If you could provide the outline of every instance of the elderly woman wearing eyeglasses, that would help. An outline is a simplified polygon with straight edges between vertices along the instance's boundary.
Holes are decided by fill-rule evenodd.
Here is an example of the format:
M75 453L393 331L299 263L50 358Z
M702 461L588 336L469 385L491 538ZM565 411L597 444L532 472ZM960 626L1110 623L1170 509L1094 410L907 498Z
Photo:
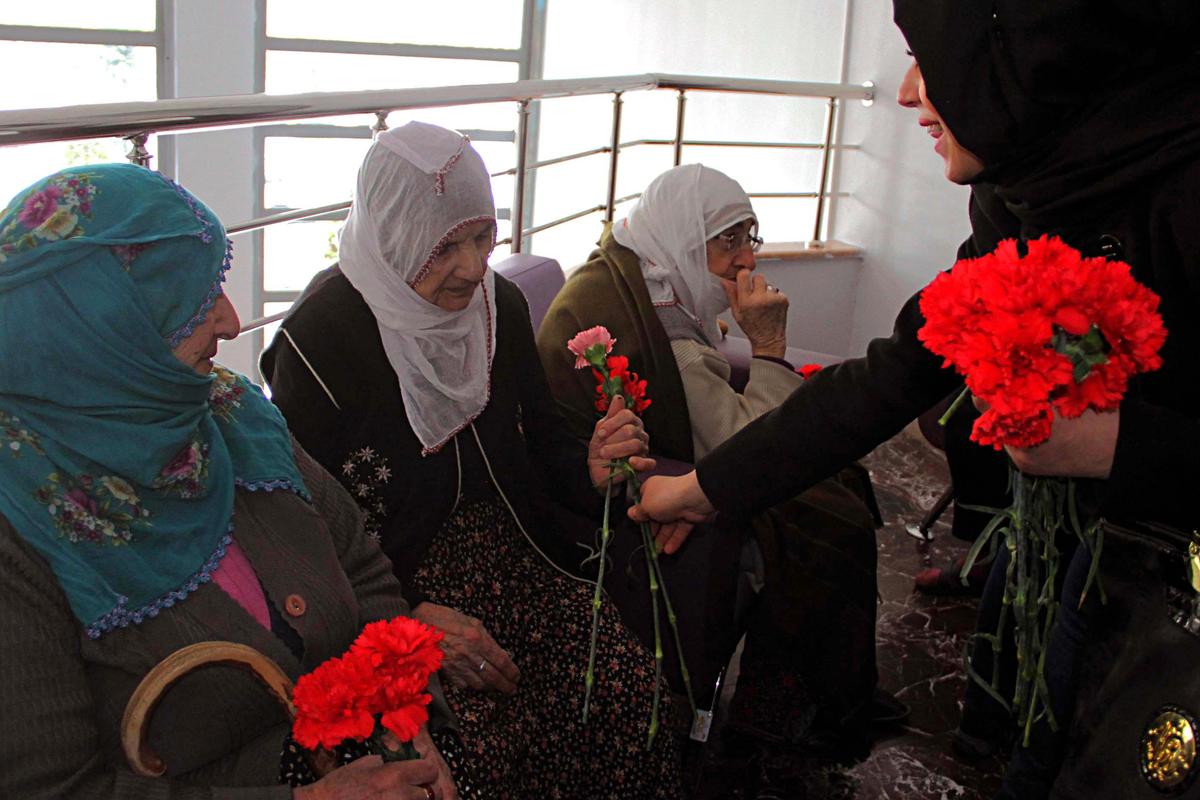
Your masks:
M672 438L655 441L655 448L685 461L701 457L757 416L775 407L804 381L785 360L788 297L754 273L761 239L756 236L757 222L749 198L737 182L719 171L693 163L671 169L653 180L627 218L617 222L585 265L577 271L551 307L539 336L539 347L560 402L567 406L581 434L594 423L592 376L575 372L562 345L570 333L590 324L604 324L619 338L618 350L650 380L656 404L646 411L646 428L660 428ZM729 386L730 364L714 346L723 337L716 316L728 308L751 344L754 357L746 389L738 393ZM679 417L673 425L666 422L667 416Z
M754 271L761 241L750 200L738 182L716 170L693 163L666 171L649 185L627 217L606 231L591 258L571 276L550 307L536 338L552 391L576 437L586 439L596 418L594 379L586 370L576 370L564 343L577 331L603 324L617 338L613 353L629 357L631 369L647 380L652 403L643 415L654 455L686 462L698 459L760 415L780 405L804 380L785 359L788 298ZM721 520L719 525L740 528L737 536L693 536L688 548L665 562L699 707L708 707L716 677L744 631L749 630L734 707L734 725L751 733L769 731L795 743L822 734L856 730L863 718L903 714L902 708L878 709L874 652L875 570L874 519L869 509L869 478L853 487L833 479L751 521ZM753 352L748 382L740 392L730 385L731 365L716 347L722 336L716 316L728 308L748 339ZM630 625L642 635L651 627L637 570L615 570L607 589Z

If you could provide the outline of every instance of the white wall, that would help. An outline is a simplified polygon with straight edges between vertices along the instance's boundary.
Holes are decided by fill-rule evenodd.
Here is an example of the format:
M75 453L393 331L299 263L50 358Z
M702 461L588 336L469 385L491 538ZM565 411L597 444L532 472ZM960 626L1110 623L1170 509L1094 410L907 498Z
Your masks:
M871 338L889 333L894 316L906 299L952 261L956 246L967 235L966 190L946 182L930 139L917 124L917 113L894 102L898 84L909 63L903 38L892 21L891 0L748 0L733 7L721 0L663 3L611 0L600 13L580 0L550 0L545 75L549 78L651 71L855 83L871 80L877 84L877 101L869 108L854 100L842 105L838 140L858 146L836 158L831 189L851 195L830 200L827 235L864 248L863 259L764 262L760 269L792 298L788 336L792 345L840 356L860 355ZM692 94L687 102L687 137L799 141L821 140L824 102ZM819 158L790 152L691 148L684 151L684 162L700 161L730 173L750 192L809 190L817 184ZM609 142L611 97L575 99L544 104L540 156L547 157ZM603 201L608 161L605 155L572 165L543 169L538 176L536 223ZM670 92L627 96L622 138L671 137L674 129L674 96ZM567 267L580 263L599 234L599 214L535 237L534 251L556 257ZM812 201L755 201L767 240L805 240L811 237ZM670 148L622 153L618 196L640 190L654 175L670 166Z
M953 262L956 248L969 232L967 213L968 189L947 183L929 137L917 124L917 111L900 107L895 100L899 83L910 62L903 37L893 23L891 0L846 0L853 4L848 28L847 75L848 82L875 81L878 99L869 109L856 102L847 103L842 119L840 141L859 145L859 150L846 151L834 175L835 189L851 194L832 203L829 235L865 249L854 305L848 355L861 355L871 338L890 334L893 319L906 299Z
M836 82L839 74L845 5L829 0L746 0L732 5L724 0L657 2L610 0L600 5L582 0L549 0L544 73L546 78L632 74L652 72ZM686 107L685 138L772 141L821 141L826 100L690 92ZM750 192L812 191L818 180L821 156L815 151L685 147L683 163L701 162L729 173ZM550 157L610 143L612 96L550 101L542 104L540 157ZM535 224L605 202L609 157L605 154L574 163L545 168L538 172ZM674 137L675 125L675 92L630 92L625 98L621 139ZM815 200L755 200L763 235L778 242L810 238ZM557 258L568 268L583 262L600 233L600 213L534 237L534 251ZM621 153L617 196L639 192L653 177L673 165L669 146L642 146ZM619 219L629 207L620 206L616 214Z
M788 346L841 358L850 356L853 316L850 312L855 306L862 260L855 257L830 257L804 260L777 259L758 260L757 272L787 295L789 302L787 340ZM745 338L732 320L730 312L721 316L731 324L730 335Z

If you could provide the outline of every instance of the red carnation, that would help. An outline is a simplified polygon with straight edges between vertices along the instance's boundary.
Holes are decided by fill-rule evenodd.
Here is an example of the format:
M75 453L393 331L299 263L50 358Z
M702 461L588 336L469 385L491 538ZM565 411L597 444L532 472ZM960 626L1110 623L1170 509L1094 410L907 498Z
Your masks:
M921 295L920 308L927 322L917 334L927 348L964 376L969 391L988 405L975 424L970 438L986 446L1030 448L1049 439L1056 415L1073 419L1088 410L1111 411L1119 406L1131 376L1159 368L1166 332L1157 311L1159 298L1135 281L1127 264L1085 257L1056 238L1044 237L1029 243L1023 256L1016 241L1003 241L991 255L960 262L930 283ZM1013 504L986 527L963 567L964 577L992 536L1002 536L1018 567L1005 574L1006 610L994 634L980 635L997 652L1010 612L1015 626L1020 670L1013 699L1018 724L1029 738L1030 721L1045 716L1054 727L1048 688L1042 676L1044 633L1054 620L1057 607L1058 537L1065 527L1063 510L1093 561L1083 597L1096 573L1103 535L1098 520L1082 519L1070 478L1028 476L1010 465Z
M368 624L351 646L350 655L365 660L376 671L393 678L408 674L427 682L429 676L440 668L443 658L443 653L438 645L444 637L442 632L415 619L407 617L397 617L389 621L379 621Z
M1167 335L1157 312L1158 297L1135 281L1127 264L1085 257L1056 238L1043 237L1030 243L1023 257L1015 240L1003 241L991 255L959 261L948 273L940 274L922 293L920 305L927 322L917 334L924 345L963 375L971 392L990 406L972 430L972 440L999 448L1005 445L1028 447L1048 439L1053 412L1072 419L1088 409L1107 411L1118 407L1131 375L1159 368L1161 360L1157 353Z
M375 725L374 715L368 701L372 687L369 670L364 670L358 661L334 658L327 661L297 681L293 694L296 715L293 725L293 735L297 743L308 749L331 748L348 739L362 740L371 735Z
M593 367L592 372L597 382L596 391L598 395L594 405L599 413L606 414L612 399L619 395L624 397L626 407L641 415L652 402L646 397L647 381L639 378L637 373L629 371L628 357L622 356L609 356L605 363L607 376L598 369Z
M810 378L822 369L822 365L814 363L810 363L801 366L795 369L796 372L806 379Z
M330 659L298 680L293 693L296 715L293 725L293 737L304 748L333 747L348 739L380 738L377 721L403 743L414 738L428 718L427 706L432 698L426 691L431 674L440 668L444 656L438 644L443 640L443 633L412 618L399 617L368 624L343 657Z

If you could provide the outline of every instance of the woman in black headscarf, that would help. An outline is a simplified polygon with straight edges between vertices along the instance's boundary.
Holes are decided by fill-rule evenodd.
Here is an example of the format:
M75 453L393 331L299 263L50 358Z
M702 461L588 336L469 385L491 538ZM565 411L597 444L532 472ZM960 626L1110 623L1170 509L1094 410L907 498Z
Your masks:
M1109 519L1152 520L1192 530L1191 481L1200 468L1200 378L1190 364L1200 345L1200 74L1200 5L1190 0L1152 2L1065 0L1032 4L1009 0L895 0L895 17L920 67L926 95L947 141L937 146L944 156L953 140L959 158L947 160L947 177L971 185L971 236L958 255L969 257L990 253L1001 239L1057 235L1088 256L1113 256L1132 264L1134 277L1162 297L1161 311L1168 333L1161 370L1135 378L1119 411L1056 421L1052 439L1037 448L1008 451L1015 464L1027 473L1094 478L1093 510ZM654 479L647 484L640 513L665 521L694 519L713 511L754 512L806 488L885 440L956 387L959 378L921 345L915 334L924 322L914 295L901 310L892 337L871 342L866 357L825 369L793 394L788 401L699 462L695 472L677 479ZM1063 616L1048 650L1054 662L1047 674L1062 730L1071 710L1077 647L1089 633L1087 611L1069 600L1077 564L1066 575ZM1019 753L1004 791L1023 798L1045 796L1057 768L1058 736L1048 743ZM687 525L674 525L662 537L669 553L686 537Z

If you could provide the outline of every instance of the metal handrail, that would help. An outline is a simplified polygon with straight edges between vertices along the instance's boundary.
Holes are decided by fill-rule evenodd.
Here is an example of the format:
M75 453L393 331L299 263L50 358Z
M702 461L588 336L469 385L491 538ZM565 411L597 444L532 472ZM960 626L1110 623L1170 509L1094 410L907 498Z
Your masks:
M519 81L510 83L345 92L324 92L281 95L261 94L163 100L144 102L95 104L64 107L0 111L0 146L111 136L128 136L146 131L178 133L216 127L238 127L334 116L375 113L381 109L400 110L605 94L628 91L663 89L699 91L725 91L803 97L873 100L874 86L866 85L727 78L650 73L638 75L591 78Z
M352 204L351 200L312 208L291 210L252 219L245 222L232 225L226 229L227 234L232 235L260 229L278 223L302 220L349 209Z
M150 133L179 133L216 128L242 127L355 114L375 114L374 134L387 129L386 118L390 111L516 101L519 109L516 167L494 174L515 176L513 213L514 239L504 240L520 253L524 237L599 211L611 222L617 205L640 195L616 196L617 164L621 149L641 145L673 145L674 164L680 164L683 146L813 149L823 151L819 186L816 192L756 193L752 197L817 198L814 241L820 238L832 150L844 147L832 143L837 100L858 99L870 104L875 92L871 82L860 85L647 73L638 75L402 89L272 95L260 94L0 111L0 146L115 136L127 138L131 144L130 160L147 166L151 156L144 146ZM828 105L823 143L688 140L683 137L686 97L688 91L712 91L826 99ZM606 146L529 163L526 154L531 102L537 99L613 94L612 141ZM524 228L525 174L541 167L607 153L610 160L606 202L530 228ZM678 93L675 135L670 139L620 140L623 92L673 88ZM351 204L347 201L313 208L288 210L229 226L230 235L256 230L273 224L324 216L346 210ZM281 313L247 323L242 332L250 332L282 317Z

